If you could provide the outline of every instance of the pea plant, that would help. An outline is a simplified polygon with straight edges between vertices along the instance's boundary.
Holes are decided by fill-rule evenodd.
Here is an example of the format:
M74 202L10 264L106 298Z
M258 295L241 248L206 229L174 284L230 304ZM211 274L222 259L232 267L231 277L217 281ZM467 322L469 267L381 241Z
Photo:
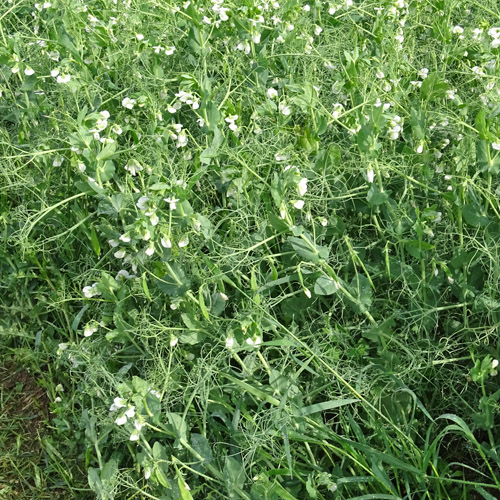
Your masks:
M51 403L42 445L51 468L49 483L73 498L230 499L495 499L500 491L499 362L500 284L500 9L494 0L425 0L195 0L54 0L42 3L8 0L0 15L1 276L1 350L38 375Z

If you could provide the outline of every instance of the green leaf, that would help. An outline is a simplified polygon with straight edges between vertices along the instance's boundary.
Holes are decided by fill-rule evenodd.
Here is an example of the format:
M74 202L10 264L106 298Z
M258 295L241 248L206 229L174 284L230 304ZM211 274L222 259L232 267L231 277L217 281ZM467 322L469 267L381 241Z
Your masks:
M92 247L98 258L100 256L101 250L100 244L94 227L92 225L90 237L91 235L91 241Z
M90 306L86 305L85 304L75 317L73 322L72 323L72 328L75 333L78 329L78 327L83 316L83 315L88 308Z
M481 139L485 141L488 137L488 127L486 121L486 117L485 110L481 109L476 116L475 121L475 127L477 130Z
M103 499L103 494L102 483L100 478L98 469L90 467L88 470L88 482L91 489L96 494L99 499Z
M176 263L169 263L167 269L167 273L157 281L157 287L164 293L172 297L177 297L182 296L189 290L191 283L189 278L185 274L181 267Z
M391 191L381 191L378 186L373 183L369 190L366 198L370 206L375 207L384 204L388 199Z
M234 495L234 489L240 489L243 487L245 480L245 471L241 462L230 456L226 456L225 462L224 473L224 477L226 485L230 498L236 498Z
M490 220L487 215L483 212L482 207L474 203L470 203L463 206L462 211L462 216L466 223L474 227L483 227L489 224Z
M284 232L288 230L288 226L284 221L284 220L278 217L274 214L271 212L267 214L269 221L269 222L272 228L273 227L276 231L280 232Z
M101 161L106 160L112 158L115 154L117 144L118 143L114 142L112 143L106 144L96 157L97 161Z
M203 316L209 323L211 322L208 310L205 304L204 296L203 293L203 289L204 285L202 284L199 289L198 298L200 308Z
M339 288L339 283L327 276L323 275L318 278L315 283L314 288L314 293L318 295L322 295L326 296L331 295L337 292Z
M103 166L98 166L99 175L102 182L106 182L110 180L113 176L115 172L115 166L113 162L109 160L102 165Z
M423 99L427 99L431 101L435 99L444 97L449 86L444 80L438 73L432 73L425 78L420 89L420 94Z
M300 408L295 412L297 415L302 416L313 414L322 411L330 410L336 408L354 403L360 401L357 399L340 399L336 400L332 400L319 403Z
M177 477L178 487L181 495L181 499L184 500L193 500L193 498L189 490L187 489L186 484L180 472L181 471L177 471Z
M356 313L361 314L369 310L371 306L372 300L372 289L369 280L365 276L357 274L352 280L350 284L349 290L354 297L358 299L358 303L348 301L353 309Z
M320 259L328 259L328 250L326 247L318 246L313 242L310 236L307 232L302 233L302 238L289 236L288 241L292 247L302 259L313 262L317 263Z
M194 433L191 436L191 443L196 452L203 458L203 463L209 463L213 460L213 456L211 447L209 442L206 437L200 434Z
M361 128L357 134L357 141L358 147L361 153L367 153L371 151L373 140L373 124L370 122L363 124Z
M187 425L181 414L169 412L165 412L167 413L168 420L172 427L175 433L176 437L176 444L173 445L177 447L179 445L179 441L182 440L187 441Z
M410 111L410 121L413 133L417 139L422 140L425 138L425 117L424 113L422 109L416 109L412 107Z
M207 119L206 124L207 128L211 131L215 131L220 119L220 113L216 105L212 102L208 102L206 106Z

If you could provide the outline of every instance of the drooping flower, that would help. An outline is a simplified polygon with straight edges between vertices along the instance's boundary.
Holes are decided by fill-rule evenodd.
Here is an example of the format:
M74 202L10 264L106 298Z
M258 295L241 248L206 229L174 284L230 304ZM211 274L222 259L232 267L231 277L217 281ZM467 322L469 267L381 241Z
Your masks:
M297 188L300 195L300 196L304 196L305 195L307 191L307 187L308 179L304 177L303 179L302 177L297 185Z
M291 110L290 106L283 102L280 102L278 107L280 112L285 116L289 116L291 114Z
M127 407L126 406L126 402L123 398L117 397L115 397L113 403L110 407L109 411L112 412L114 412L121 408Z
M128 109L133 109L134 105L138 102L136 100L131 98L125 97L122 101L122 106Z
M147 207L147 203L149 200L150 199L146 196L141 196L143 197L140 197L136 204L137 207L141 210L145 210L149 207Z
M164 198L164 201L170 204L169 205L170 210L175 210L177 205L177 203L179 200L178 198L172 197L166 197L168 198Z
M267 90L266 94L269 99L273 99L277 97L278 95L278 93L276 89L271 87Z
M85 327L83 332L85 337L89 337L93 335L96 331L97 333L98 328L95 323L88 323Z
M62 84L68 83L71 79L71 75L67 74L63 75L58 75L57 78L57 83Z

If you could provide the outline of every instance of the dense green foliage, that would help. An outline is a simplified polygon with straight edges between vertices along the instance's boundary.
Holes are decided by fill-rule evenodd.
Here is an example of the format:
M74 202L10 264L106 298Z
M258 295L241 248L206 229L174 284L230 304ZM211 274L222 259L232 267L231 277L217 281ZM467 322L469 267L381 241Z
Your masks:
M495 1L429 0L258 1L194 0L183 4L154 0L59 0L33 5L23 0L5 2L0 12L0 348L42 378L52 410L42 442L52 487L69 491L70 498L151 499L495 499L500 493L499 358L500 294L500 11ZM77 479L84 468L88 485Z

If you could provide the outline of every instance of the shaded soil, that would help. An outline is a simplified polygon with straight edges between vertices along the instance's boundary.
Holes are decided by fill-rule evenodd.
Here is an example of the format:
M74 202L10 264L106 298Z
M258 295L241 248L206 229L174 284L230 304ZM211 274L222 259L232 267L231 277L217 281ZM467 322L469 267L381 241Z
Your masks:
M44 389L39 386L37 379L24 368L16 366L12 361L8 360L0 364L0 499L59 499L68 498L67 494L61 489L51 488L46 484L46 475L45 471L47 464L41 444L40 439L46 432L45 422L49 421L49 400Z

